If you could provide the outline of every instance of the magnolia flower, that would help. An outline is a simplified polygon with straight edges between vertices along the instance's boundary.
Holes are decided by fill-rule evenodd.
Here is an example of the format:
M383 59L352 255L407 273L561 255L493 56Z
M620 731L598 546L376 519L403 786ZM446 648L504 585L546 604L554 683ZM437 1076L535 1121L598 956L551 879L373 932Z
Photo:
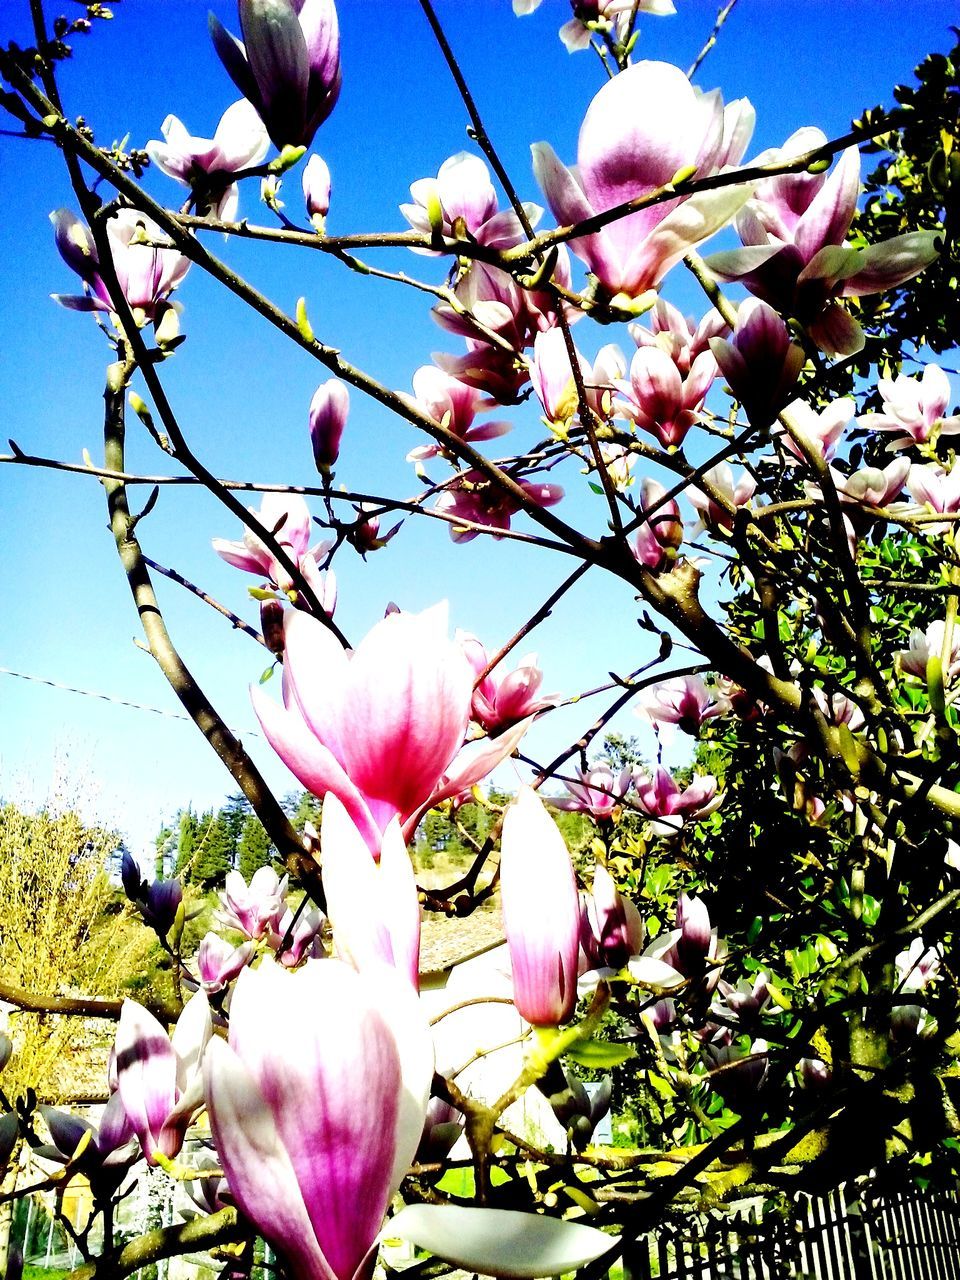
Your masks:
M709 345L719 367L733 394L742 406L751 424L758 428L770 425L788 402L805 360L803 350L791 341L786 324L774 310L758 299L749 299L739 307L734 331L729 341L721 337L712 338Z
M621 492L625 491L633 482L631 473L637 460L637 455L626 447L618 444L600 443L600 450L607 473L614 488Z
M331 176L327 163L317 154L313 154L304 167L301 182L308 217L318 233L322 234L325 229L325 219L329 210L331 194Z
M877 384L883 404L883 413L868 413L857 418L857 425L871 430L893 433L887 448L893 450L907 448L914 444L923 444L942 435L952 435L960 432L960 416L943 417L950 400L950 384L946 374L938 365L926 365L921 379L902 375L894 379L880 378Z
M655 573L672 567L683 538L683 525L678 504L673 499L663 502L667 490L656 480L648 478L642 482L639 514L645 517L638 530L631 549L638 562Z
M186 274L191 262L175 249L159 248L139 242L141 238L153 241L167 239L160 228L145 215L134 209L122 208L106 222L106 231L118 284L138 326L158 321L169 309L167 299ZM82 278L85 290L82 296L51 295L60 305L73 310L115 312L115 304L101 275L97 248L89 228L67 209L59 209L50 215L55 231L56 246L66 264Z
M926 679L930 657L941 658L945 636L945 622L938 619L928 626L925 632L918 628L911 628L908 649L893 654L902 672ZM960 627L953 625L951 635L950 650L946 669L944 673L944 681L950 681L960 675Z
M934 948L926 947L921 937L915 937L908 948L895 957L899 992L912 993L921 991L938 976L940 968L940 956Z
M183 896L182 884L176 879L156 879L149 883L143 880L139 865L129 851L125 851L122 859L121 878L126 896L138 909L144 922L157 933L161 939L165 939L176 920Z
M715 1040L704 1045L704 1053L710 1068L709 1075L709 1084L735 1112L741 1113L748 1107L765 1083L769 1069L768 1043L759 1039L752 1042L748 1050L730 1042Z
M309 958L324 958L325 952L322 943L321 934L326 917L317 907L296 916L288 906L278 921L265 936L268 944L274 953L276 961L285 968L293 969Z
M98 1126L79 1116L44 1105L38 1107L50 1135L51 1143L32 1148L33 1155L60 1165L69 1164L90 1181L96 1199L113 1195L125 1178L131 1165L138 1157L138 1145L118 1093L113 1093L102 1111ZM2 1157L2 1137L0 1137L0 1157ZM0 1168L6 1162L0 1159Z
M778 175L758 183L748 204L737 216L737 228L744 248L712 255L706 264L719 280L739 282L778 311L795 317L823 350L832 355L852 355L864 346L864 336L859 324L836 299L879 292L909 280L937 257L936 232L921 231L895 237L865 249L851 249L844 240L855 214L860 185L860 157L856 146L844 150L831 174L803 171ZM788 160L824 146L828 140L819 129L806 127L796 131L770 160Z
M543 674L537 665L537 654L530 654L521 658L515 670L498 678L491 670L474 688L471 709L471 718L488 733L492 734L558 704L561 699L559 694L539 695ZM456 637L477 678L486 670L489 663L489 655L480 641L468 633L458 632Z
M414 203L401 205L399 210L414 230L428 236L435 233L451 239L469 238L493 248L502 249L521 243L528 237L514 209L497 212L497 198L486 164L478 157L466 152L460 152L446 160L441 166L436 178L418 180L409 187ZM535 227L544 211L537 205L524 203L523 208L531 227Z
M580 130L576 174L562 165L547 142L533 146L534 172L560 225L574 224L665 186L684 170L702 177L741 160L752 132L754 112L745 99L724 108L718 92L698 93L679 69L664 63L643 61L625 69L608 81L593 99ZM667 271L691 249L723 226L748 199L749 187L733 186L654 204L611 223L598 232L570 241L571 250L583 259L615 304L627 308L659 285Z
M812 450L828 461L833 457L840 439L853 418L856 404L849 396L834 401L819 413L803 400L793 400L784 410L784 415L789 417L795 427L804 438ZM778 438L793 457L800 461L806 461L801 448L782 427L777 433Z
M220 905L216 913L217 920L225 927L235 929L251 940L257 940L275 929L286 907L287 875L281 879L272 867L261 867L254 873L248 886L240 872L235 869L227 873L223 890L218 893Z
M284 705L279 706L258 687L250 690L255 710L268 741L304 786L322 798L332 791L341 801L372 852L378 857L382 838L392 818L399 818L405 837L411 836L422 814L438 802L476 784L514 750L527 726L525 722L478 749L460 752L469 721L474 676L458 644L447 637L447 609L444 603L420 614L394 612L375 625L352 653L343 650L325 626L306 614L289 611L285 620Z
M337 14L333 0L237 0L243 42L231 35L211 13L208 24L216 51L238 90L253 104L278 150L287 145L309 147L317 130L335 107L341 86L340 41Z
M251 939L236 948L212 931L206 934L200 944L197 955L198 972L204 992L209 996L223 991L251 961L255 953L256 945Z
M558 326L537 333L534 343L534 354L531 369L531 382L543 408L545 423L556 430L565 434L579 413L579 399L571 362L563 332ZM588 384L593 381L593 371L588 361L575 349L579 370L583 383Z
M555 1026L571 1017L576 1002L580 909L575 877L567 848L557 826L532 789L523 786L504 816L500 860L501 904L512 969L515 1004L520 1015L535 1026ZM529 909L536 900L537 911Z
M386 964L392 966L409 981L415 991L419 988L420 911L415 876L397 818L392 819L383 835L379 864L374 861L363 838L338 797L332 793L324 800L321 828L322 874L337 955L362 973Z
M757 481L754 475L744 469L735 483L732 470L728 463L722 462L703 472L703 480L732 507L739 508L748 504L755 493ZM701 526L712 531L733 529L734 518L725 507L721 506L706 492L691 485L686 491L687 498L699 513Z
M681 445L688 431L698 421L703 402L717 374L717 362L708 350L696 357L686 377L682 377L678 368L664 351L652 346L640 346L636 352L630 365L630 382L617 382L619 396L614 403L614 411L627 417L642 429L653 433L663 446L672 447Z
M229 1043L213 1040L204 1059L204 1084L215 1147L236 1204L300 1280L358 1280L371 1273L384 1214L410 1163L422 1131L433 1072L431 1037L414 993L388 969L367 976L336 960L312 961L292 974L268 963L240 975L231 1004Z
M139 1140L148 1164L156 1165L158 1154L168 1158L176 1156L181 1149L187 1129L203 1102L200 1072L200 1060L212 1033L210 1009L204 994L200 991L186 1003L170 1039L161 1023L147 1010L132 1000L124 1000L116 1036L117 1089L132 1131Z
M668 771L658 766L652 777L637 779L635 783L637 806L646 816L654 833L658 835L671 835L677 833L688 820L698 820L714 812L722 801L722 793L717 795L717 781L712 775L696 775L688 787L682 790Z
M840 501L848 506L884 508L901 493L912 465L907 458L897 458L882 469L872 467L862 468L848 476L843 476L831 468L831 472ZM811 492L819 493L819 489L811 488Z
M633 773L628 767L616 774L608 763L600 762L585 770L577 770L577 780L564 780L569 795L562 797L550 797L550 804L562 810L587 813L597 820L609 819L633 782Z
M349 391L347 385L336 379L330 379L318 387L311 402L309 412L309 429L315 465L322 474L327 474L337 461L342 437L349 413Z
M313 522L305 500L300 495L268 494L263 495L260 509L247 508L261 526L272 534L291 562L299 568L301 576L313 591L325 613L331 617L335 609L337 594L336 579L331 568L322 573L318 561L326 556L331 544L319 543L312 548L308 547ZM242 541L213 538L211 544L215 552L229 564L262 577L290 596L299 607L306 607L288 569L250 528L245 526Z
M830 724L837 725L846 724L853 733L862 728L865 722L864 714L857 704L842 690L835 690L829 697L821 687L817 686L812 690L814 702Z
M676 10L672 0L624 0L571 0L575 17L560 27L559 36L566 49L571 53L589 48L595 32L612 31L621 43L627 34L632 14L641 12L659 16L674 14Z
M915 502L932 512L953 513L960 511L960 466L954 465L949 472L936 464L924 465L911 465L906 481L906 488ZM954 522L930 522L923 525L924 531L929 534L939 534L954 528Z
M636 713L646 717L656 725L671 724L678 726L682 731L696 736L706 721L729 712L729 702L724 696L708 688L700 676L686 675L669 678L651 685L640 692Z
M621 894L607 869L598 863L595 868L591 895L581 894L580 946L591 969L608 969L619 972L631 958L639 954L644 943L644 925L636 906Z
M244 98L225 110L212 139L192 137L177 116L168 115L161 126L163 141L148 141L145 148L152 162L165 173L183 185L193 188L197 202L197 211L202 215L209 213L220 219L231 221L236 218L239 196L238 184L229 180L235 173L260 164L269 149L269 140L262 122L253 106Z
M450 518L449 527L451 540L458 543L468 542L477 537L482 529L467 527L477 525L490 530L510 530L512 517L520 511L520 501L477 470L469 470L448 484L440 494L435 504L435 509ZM531 501L542 508L556 505L565 494L560 485L518 479L517 483ZM460 525L459 521L466 521L467 525Z
M725 335L730 328L717 309L711 309L696 323L692 317L686 317L674 306L659 296L650 313L650 327L632 323L628 329L638 348L650 348L664 351L676 366L682 377L686 378L698 356L710 350L711 339Z
M462 440L472 442L496 438L510 431L512 424L506 421L494 421L475 424L474 419L478 413L494 406L496 402L486 397L475 387L467 385L433 365L420 367L413 375L414 406ZM422 461L440 453L441 447L437 442L415 447L407 456L407 461Z

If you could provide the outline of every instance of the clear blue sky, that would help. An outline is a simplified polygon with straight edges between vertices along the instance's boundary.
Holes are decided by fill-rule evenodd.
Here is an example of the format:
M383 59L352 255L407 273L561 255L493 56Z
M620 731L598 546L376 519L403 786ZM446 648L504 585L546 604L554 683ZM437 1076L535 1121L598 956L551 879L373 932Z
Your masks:
M89 479L4 466L0 471L4 600L0 666L176 713L179 708L150 658L133 644L139 627L108 531L102 491ZM90 317L60 310L47 295L76 289L55 251L47 214L72 200L64 169L52 145L0 138L0 339L4 429L25 451L79 461L84 448L101 457L101 385L108 348ZM808 123L839 134L864 107L884 101L926 52L949 48L953 3L913 0L908 17L894 0L782 3L778 0L741 0L697 82L754 101L758 118L752 153ZM433 175L446 157L468 146L463 108L415 0L341 0L344 92L314 144L334 173L331 232L403 228L397 208L415 179ZM0 674L0 796L42 799L59 750L100 789L100 812L139 848L180 805L215 806L234 785L192 725ZM324 372L193 270L179 293L188 341L162 371L186 435L213 470L225 477L314 484L306 426L307 405ZM79 39L60 79L68 115L84 114L102 144L129 134L131 146L156 138L166 113L178 114L192 132L208 136L236 94L209 45L202 0L128 0L88 39ZM555 32L570 13L563 0L546 0L534 16L518 21L507 0L436 0L492 136L525 199L539 199L530 169L528 144L546 139L572 163L580 121L604 74L592 54L567 55ZM441 524L423 520L365 563L351 553L338 560L341 596L338 622L358 639L393 600L413 611L448 597L452 622L497 647L572 567L489 539L454 547ZM317 334L389 386L409 391L411 374L434 350L460 348L433 324L425 296L357 277L318 254L222 243L211 246L290 312L305 293ZM590 575L535 638L549 689L570 693L636 666L649 655L628 590ZM245 690L264 668L264 652L171 584L159 584L173 638L230 725L248 731L256 727ZM219 562L208 546L211 536L239 537L237 524L203 493L168 489L141 531L146 554L173 565L252 621L246 576ZM417 488L404 456L416 441L405 425L355 395L337 482L406 497ZM639 56L688 65L711 29L714 0L679 0L676 18L642 18ZM534 754L576 737L598 708L591 702L536 730ZM574 468L566 470L566 514L599 531L604 512ZM170 474L171 462L135 430L129 449L129 468ZM393 252L369 260L439 282L444 264ZM26 0L3 4L1 39L30 43ZM246 735L247 745L281 793L295 784L260 738ZM575 333L589 359L608 340L632 350L629 336L583 323ZM535 406L513 411L516 429L502 444L517 449L540 434ZM664 295L690 311L705 309L686 280L673 275ZM152 194L176 206L184 193L157 171L145 181ZM270 221L248 184L240 210L254 221ZM238 30L234 4L216 0L210 6L228 28ZM291 216L300 219L299 176L285 183ZM627 715L617 727L635 733L639 722Z

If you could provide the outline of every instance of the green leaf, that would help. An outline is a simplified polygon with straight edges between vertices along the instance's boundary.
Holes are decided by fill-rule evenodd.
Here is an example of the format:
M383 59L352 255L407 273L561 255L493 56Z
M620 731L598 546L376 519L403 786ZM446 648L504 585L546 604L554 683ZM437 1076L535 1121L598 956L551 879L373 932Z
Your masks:
M586 1040L575 1045L567 1052L566 1057L583 1067L594 1070L606 1070L620 1065L636 1056L636 1050L631 1046L596 1040Z

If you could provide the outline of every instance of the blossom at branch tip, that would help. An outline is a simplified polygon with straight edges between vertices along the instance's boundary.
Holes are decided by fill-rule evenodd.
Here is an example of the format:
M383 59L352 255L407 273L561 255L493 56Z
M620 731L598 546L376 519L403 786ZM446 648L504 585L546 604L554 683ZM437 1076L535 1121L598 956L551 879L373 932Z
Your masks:
M418 991L421 920L415 875L397 818L392 819L383 835L379 863L375 862L362 835L338 797L331 792L324 801L321 826L322 876L337 955L360 972L375 970L381 965L390 965Z
M447 637L447 608L445 603L419 614L392 612L373 627L353 652L344 651L326 627L309 615L290 611L286 615L282 707L257 687L250 691L256 713L269 743L305 787L321 798L332 792L340 799L373 855L378 856L383 835L393 818L399 818L405 838L409 838L425 810L477 783L514 750L528 725L525 721L493 741L461 750L469 721L474 676L459 645Z
M253 959L256 949L256 943L250 939L236 948L212 931L206 934L200 944L197 955L197 963L201 986L208 996L217 994L225 989Z
M655 574L671 568L677 559L677 553L683 539L683 526L678 505L674 499L664 502L666 488L651 477L642 482L638 515L645 517L630 547L637 561Z
M332 184L329 168L320 155L314 153L304 167L301 180L307 215L318 234L324 234L326 216L329 210Z
M600 450L607 474L613 487L620 492L624 492L634 482L631 473L637 461L637 455L625 446L606 442L600 444Z
M659 16L671 15L676 12L673 0L571 0L571 6L575 16L560 28L559 36L569 54L589 48L595 33L611 32L621 44L627 35L632 13L643 13Z
M140 240L165 241L165 234L150 218L134 209L122 208L106 222L106 231L118 284L138 326L159 321L169 310L168 298L185 276L190 264L189 260L173 248L156 248ZM115 304L101 275L98 252L91 230L67 209L59 209L49 215L55 230L56 246L63 260L83 281L86 290L82 296L52 295L59 304L71 310L115 312Z
M917 504L929 511L947 514L960 511L960 466L954 465L949 472L937 464L921 465L911 465L906 481L907 491ZM923 524L922 529L927 534L940 534L954 528L954 522L931 522Z
M302 496L266 493L263 497L260 508L247 508L259 524L273 535L317 597L324 612L332 617L336 603L336 580L332 570L320 571L319 562L329 550L329 543L320 543L308 548L313 519ZM217 554L234 567L259 575L293 598L299 607L304 607L304 603L289 572L262 540L246 525L241 542L214 537L210 543Z
M486 164L478 157L467 152L460 152L444 161L436 177L417 180L410 187L413 204L400 204L400 212L413 229L427 236L435 233L450 239L470 239L496 249L510 248L526 240L527 235L514 209L498 211L497 197ZM542 215L543 209L533 203L524 203L523 208L530 226L535 228ZM422 254L431 250L417 249Z
M186 1131L203 1102L200 1072L200 1060L212 1033L210 1009L205 995L200 991L185 1004L171 1038L154 1015L133 1000L124 1000L118 1025L115 1048L118 1092L131 1127L149 1164L156 1165L158 1154L168 1158L176 1157L182 1146Z
M744 248L711 255L706 264L718 280L739 282L778 311L797 319L817 345L829 355L851 355L863 348L865 338L860 325L842 306L838 298L881 292L911 279L937 257L937 232L920 231L898 236L864 249L853 249L844 242L855 213L860 187L860 156L856 146L845 149L831 173L805 171L777 175L758 183L748 204L737 216L736 225ZM826 136L817 128L805 127L796 131L779 150L764 158L775 163L792 159L827 144Z
M749 471L743 470L735 482L730 464L722 461L703 473L703 480L735 509L746 506L754 495L757 483L756 477ZM734 524L734 517L705 491L691 484L686 491L687 498L700 515L700 526L713 532L720 530L732 531Z
M323 958L325 953L321 936L326 917L319 909L315 908L297 915L288 907L275 925L265 936L277 962L285 968L297 968L304 960Z
M804 401L799 399L793 401L785 407L784 414L790 417L813 451L828 461L832 458L845 431L852 421L856 406L852 398L845 397L836 400L819 412ZM805 462L806 458L800 447L783 428L778 428L776 435L790 454L799 461Z
M512 430L512 423L503 420L475 423L476 414L496 406L496 400L485 396L478 388L468 385L433 365L418 368L413 376L413 404L430 418L451 432L460 440L473 442L497 438ZM407 461L423 461L440 453L442 446L434 441L414 448L407 455Z
M556 1026L571 1017L576 1003L580 918L579 898L570 856L557 825L531 787L524 786L506 811L503 822L500 867L502 913L511 962L515 1004L520 1015L535 1026ZM536 900L537 911L529 909Z
M581 912L580 945L589 968L618 971L624 967L630 958L639 954L644 944L644 924L634 903L621 894L607 868L598 863L595 868L591 894L581 893Z
M125 851L122 859L121 878L126 896L138 909L144 922L164 940L176 921L183 897L182 884L175 878L165 879L159 878L149 882L143 880L139 865L130 851Z
M309 146L319 127L335 107L341 85L339 20L333 0L237 0L242 42L227 31L213 14L209 18L209 29L217 54L238 90L252 103L277 148Z
M718 91L703 93L694 88L681 70L666 63L642 61L621 71L603 86L589 106L580 131L576 172L563 166L547 142L533 146L534 172L559 224L571 226L636 198L649 195L670 183L683 170L703 178L741 160L753 130L754 111L745 99L724 107ZM665 275L688 251L725 225L748 199L750 188L742 184L650 205L570 243L571 250L584 260L614 304L627 309L659 285Z
M654 833L658 835L670 835L678 833L687 821L703 819L715 811L722 802L723 793L717 793L717 779L710 775L696 775L688 786L682 790L670 773L659 765L651 777L638 778L635 783L637 806L647 818Z
M293 973L268 963L242 973L233 996L228 1043L213 1041L204 1059L204 1084L215 1147L236 1204L300 1280L365 1280L372 1272L383 1216L412 1159L422 1130L433 1072L433 1051L429 1031L415 995L389 968L372 975L357 973L339 960L312 961Z
M960 415L944 416L950 401L951 390L947 374L938 365L928 364L920 378L901 375L895 379L879 378L877 385L883 404L883 412L863 414L857 420L857 425L871 430L892 433L887 448L891 450L905 449L914 444L924 444L941 436L960 433Z
M321 474L329 473L339 456L341 442L349 412L349 391L347 385L334 377L319 385L310 403L309 416L309 429L315 465Z
M659 296L649 314L649 326L635 323L627 327L638 348L651 348L661 350L667 354L676 366L682 377L686 378L698 356L709 350L712 338L725 336L729 331L729 326L718 311L712 307L697 323L692 317L686 317L674 306Z
M176 115L168 115L161 126L163 141L153 140L146 143L145 149L151 160L160 170L181 184L193 188L197 202L197 212L202 216L211 215L230 222L236 218L239 199L238 185L230 180L234 174L260 164L269 150L269 140L263 124L254 107L245 99L240 99L224 112L212 139L191 136Z
M114 1092L104 1107L97 1126L78 1115L43 1105L38 1107L50 1135L51 1143L31 1148L34 1156L63 1166L68 1164L88 1179L97 1199L115 1194L131 1166L138 1157L139 1146L118 1094ZM0 1168L5 1164L0 1136Z
M688 374L684 378L674 362L664 351L652 346L640 346L631 361L629 382L617 382L618 397L613 406L615 414L625 416L643 430L651 432L665 448L680 446L691 427L697 422L706 396L717 374L717 363L711 352L705 351L696 357Z
M460 544L478 537L480 530L459 525L457 521L465 521L492 530L509 530L513 516L520 511L520 502L515 496L505 491L479 471L469 470L445 486L435 502L435 510L453 518L449 525L450 538ZM542 508L556 505L565 494L560 485L518 479L517 483L531 501Z
M721 372L734 396L742 406L751 425L756 428L769 426L789 401L805 361L803 350L791 341L788 328L780 316L760 299L749 299L739 306L735 327L729 340L719 337L711 338L709 345Z
M919 628L911 628L908 649L899 651L894 654L901 671L925 680L927 676L927 668L931 657L940 659L943 652L945 633L945 621L936 619L924 631ZM943 675L944 681L953 681L960 673L960 627L954 625L952 629L950 651Z
M563 437L578 418L580 408L579 397L570 357L562 328L555 326L538 333L534 341L531 369L531 382L543 409L545 423ZM574 348L581 381L589 385L593 380L593 371L589 363L578 350Z
M698 735L703 725L711 719L728 713L730 709L729 700L716 690L710 690L699 675L675 676L643 688L638 698L636 714L648 718L655 726L667 724L675 725L684 732L694 736Z
M731 1109L740 1114L748 1107L763 1087L769 1071L768 1043L761 1039L753 1040L748 1050L722 1037L716 1038L704 1045L704 1055L709 1067L709 1085Z
M557 705L562 700L559 694L539 694L544 672L537 666L537 655L533 653L523 656L513 671L499 677L492 671L486 674L474 688L471 709L471 718L488 733L495 734L518 722ZM489 655L480 640L466 632L457 631L456 638L477 678L485 671L489 662Z
M275 930L286 908L287 876L280 878L272 867L264 866L255 871L248 886L241 873L236 870L229 871L225 878L224 889L218 892L219 906L215 914L218 922L225 927L237 930L248 939L255 941Z
M859 469L846 477L830 468L840 501L848 506L883 508L900 495L909 474L911 466L909 459L901 457L894 460L883 468L868 467Z
M633 782L633 771L629 768L624 768L617 774L607 762L600 761L585 770L577 769L575 779L563 781L569 795L550 798L549 802L553 807L567 811L588 813L596 820L609 820Z
M843 690L836 690L828 696L822 687L818 686L811 691L815 703L828 722L833 725L846 725L854 733L862 728L865 722L864 712Z

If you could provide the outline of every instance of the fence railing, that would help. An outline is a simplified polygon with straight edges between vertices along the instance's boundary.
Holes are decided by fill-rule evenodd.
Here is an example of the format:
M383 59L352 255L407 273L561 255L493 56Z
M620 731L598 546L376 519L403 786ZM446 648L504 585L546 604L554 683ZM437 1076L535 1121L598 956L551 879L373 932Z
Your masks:
M960 1280L960 1203L956 1193L913 1190L894 1192L847 1186L820 1197L797 1194L788 1216L772 1215L762 1219L756 1206L736 1215L704 1221L702 1228L662 1226L657 1232L631 1243L622 1258L626 1280Z

